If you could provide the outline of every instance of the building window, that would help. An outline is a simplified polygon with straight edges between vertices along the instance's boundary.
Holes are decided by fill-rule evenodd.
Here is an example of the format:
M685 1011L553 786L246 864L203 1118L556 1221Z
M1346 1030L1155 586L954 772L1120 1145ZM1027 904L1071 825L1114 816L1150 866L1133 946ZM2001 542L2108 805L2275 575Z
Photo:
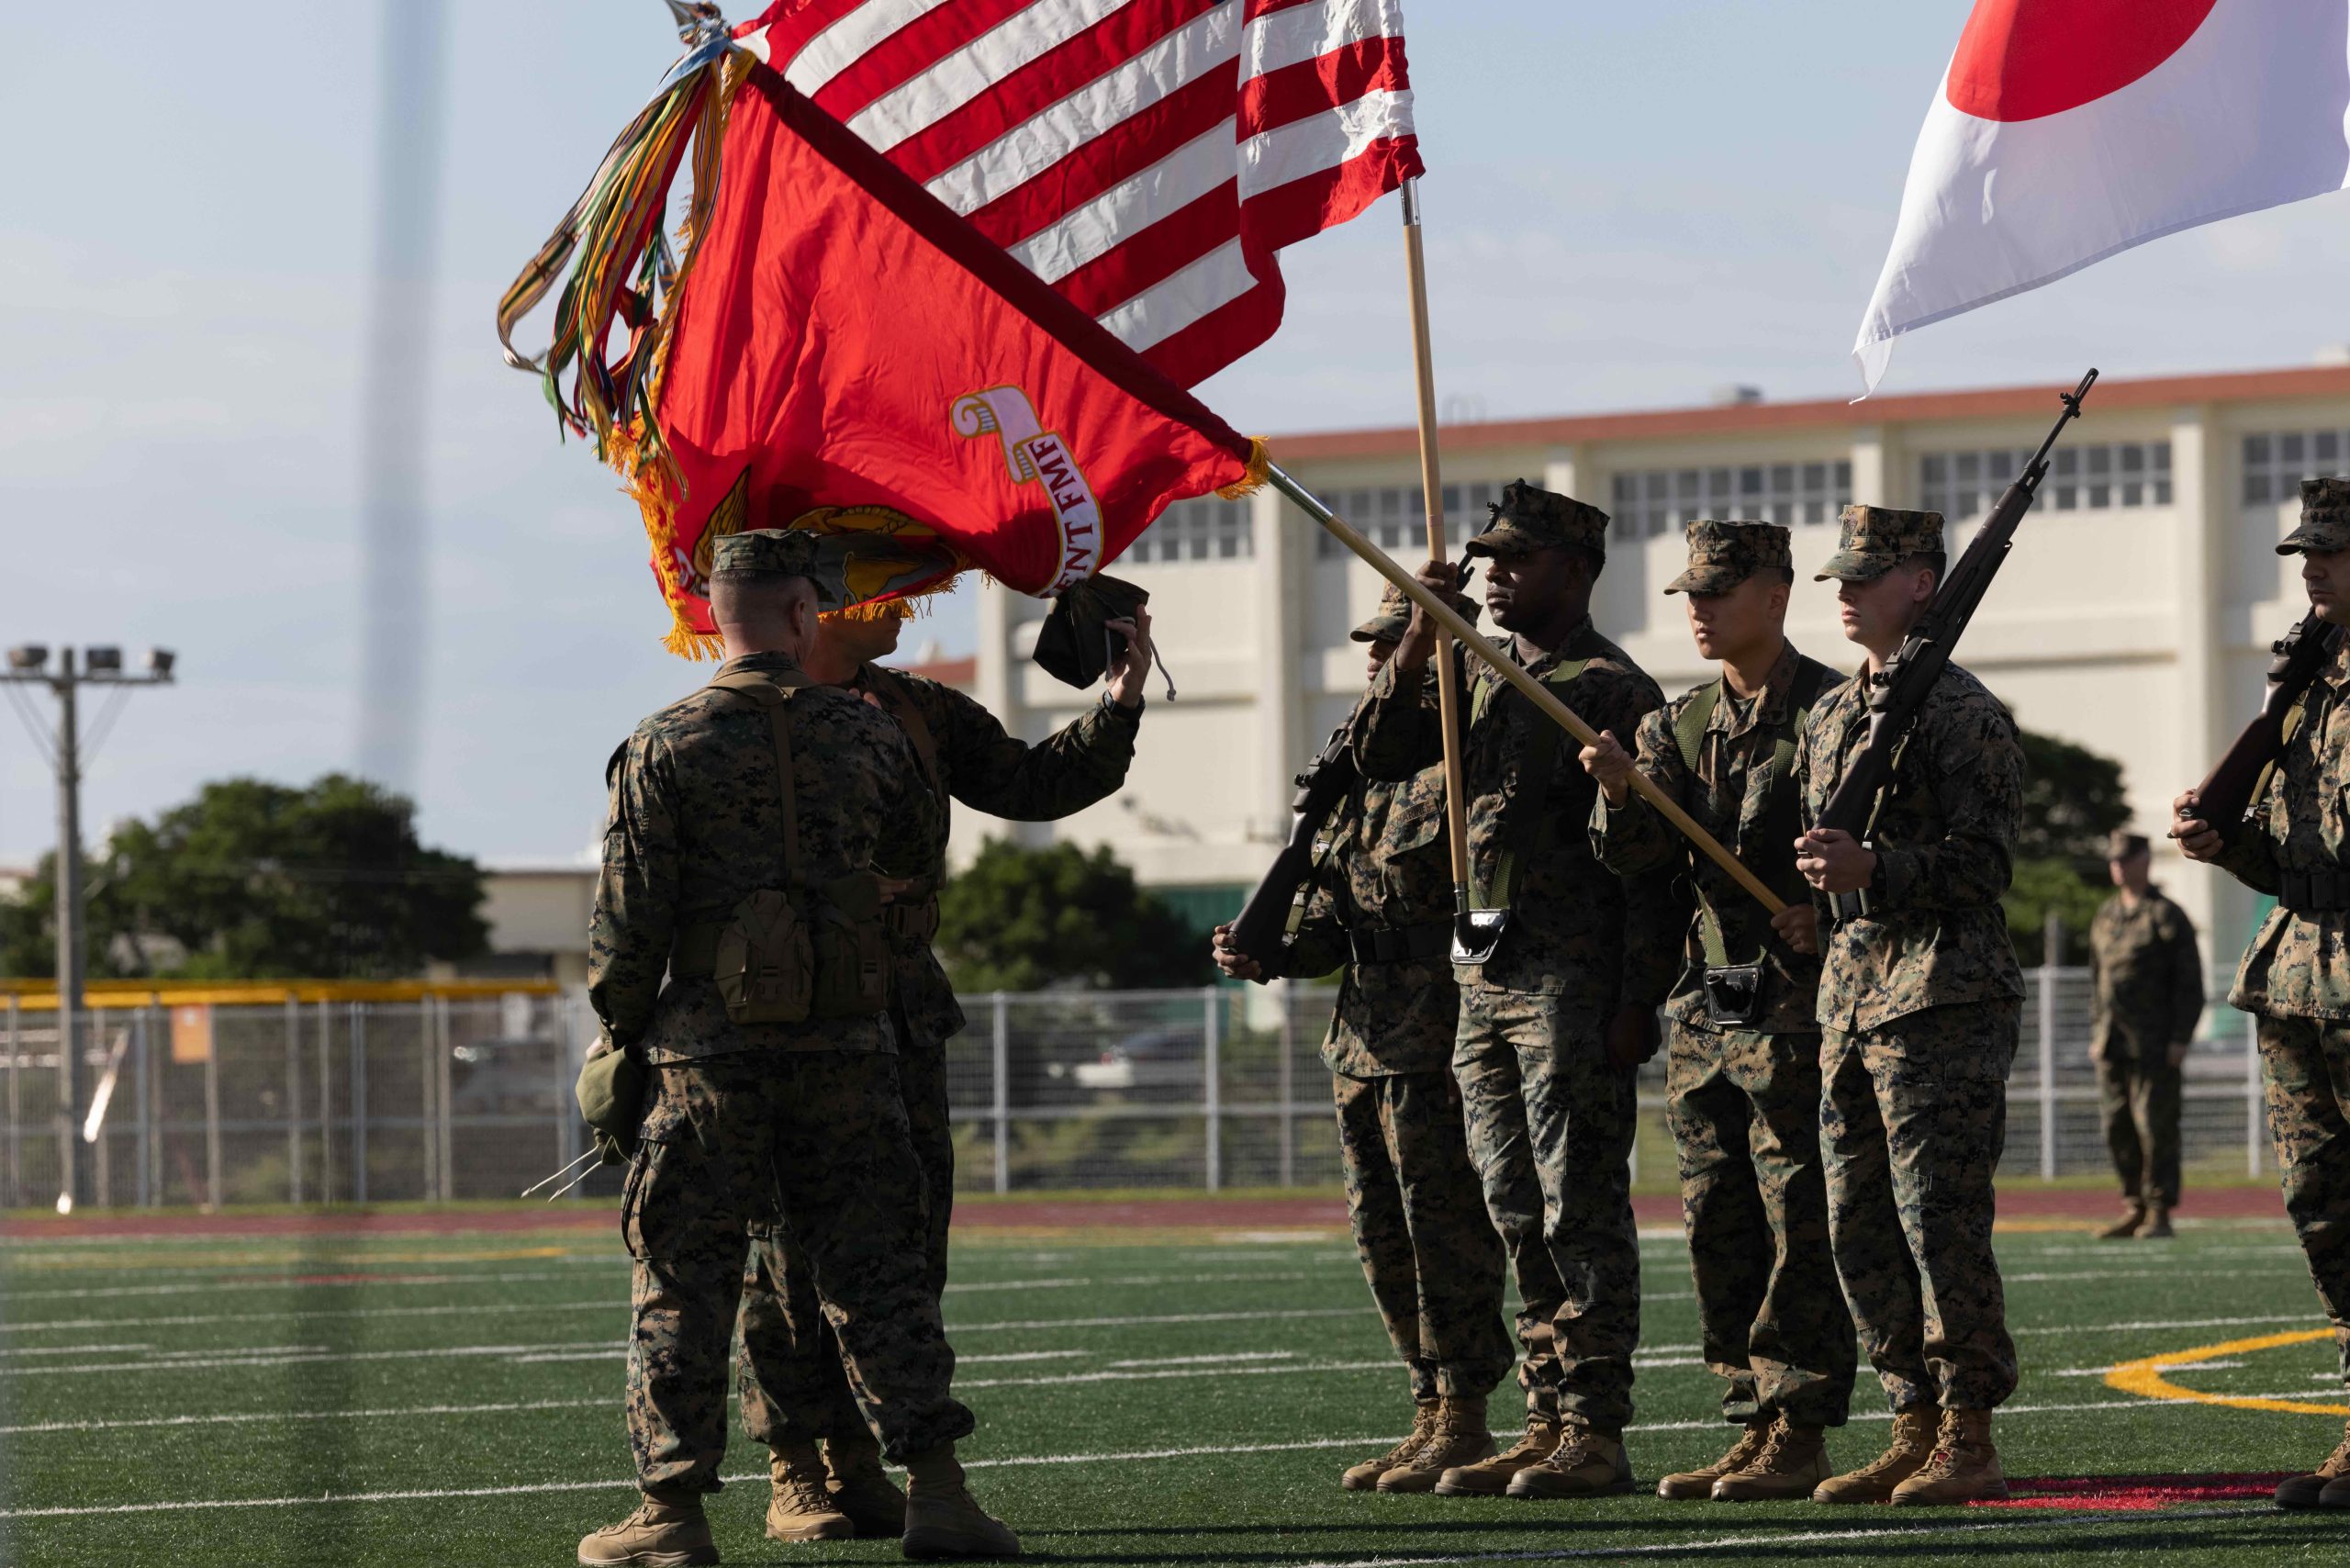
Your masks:
M1658 537L1699 518L1765 521L1786 526L1831 523L1852 498L1852 467L1849 461L1812 461L1628 472L1613 476L1612 533L1619 542Z
M1426 545L1425 491L1418 486L1342 489L1323 494L1320 498L1340 518L1389 554L1416 561L1424 555ZM1448 484L1442 489L1450 554L1463 541L1484 530L1490 520L1489 507L1499 501L1503 482L1478 482L1462 485ZM1317 559L1329 560L1349 554L1327 531L1318 530Z
M2301 479L2350 476L2350 431L2327 431L2275 432L2246 435L2243 441L2243 500L2247 504L2297 501Z
M2038 495L2041 504L2058 510L2168 506L2173 498L2171 446L2167 441L2058 446ZM1929 454L1919 459L1921 506L1954 523L1986 514L2032 455L2030 448Z
M1173 503L1131 544L1124 559L1136 565L1244 558L1254 555L1249 501L1206 497Z

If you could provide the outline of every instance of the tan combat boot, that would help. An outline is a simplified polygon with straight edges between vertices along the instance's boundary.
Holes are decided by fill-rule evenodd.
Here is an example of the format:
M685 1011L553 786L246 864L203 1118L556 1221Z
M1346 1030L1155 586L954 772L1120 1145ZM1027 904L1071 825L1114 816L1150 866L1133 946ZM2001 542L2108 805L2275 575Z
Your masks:
M851 1518L835 1505L827 1487L827 1471L811 1442L774 1449L770 1462L772 1491L766 1517L765 1533L772 1540L792 1542L849 1539L858 1533Z
M2167 1207L2158 1204L2150 1208L2148 1224L2141 1233L2140 1238L2150 1239L2174 1238L2176 1234Z
M1562 1426L1560 1445L1543 1460L1516 1473L1507 1487L1508 1496L1550 1499L1578 1498L1628 1494L1635 1486L1620 1433L1602 1432L1571 1419Z
M1523 1438L1510 1449L1492 1458L1444 1471L1434 1489L1436 1495L1452 1496L1505 1495L1516 1473L1550 1456L1561 1441L1561 1428L1556 1420L1529 1411Z
M829 1475L828 1489L833 1506L850 1519L859 1539L886 1539L902 1535L905 1526L905 1500L903 1493L890 1481L883 1466L880 1449L868 1431L859 1426L852 1436L829 1438L825 1446L825 1463Z
M2097 1233L2099 1239L2124 1239L2135 1237L2147 1219L2147 1207L2139 1199L2125 1200L2123 1215L2111 1225Z
M1896 1506L1954 1506L1982 1500L2006 1500L2009 1491L1991 1437L1992 1413L1986 1410L1945 1409L1935 1450L1924 1467L1895 1487L1889 1501Z
M1656 1495L1670 1501L1710 1498L1717 1479L1745 1467L1762 1453L1772 1427L1768 1417L1758 1417L1747 1424L1739 1439L1719 1459L1699 1469L1669 1474L1660 1479Z
M581 1540L576 1559L583 1568L615 1568L621 1564L638 1568L684 1568L718 1563L720 1560L699 1495L687 1493L645 1493L638 1508L624 1519L591 1533Z
M1493 1457L1496 1450L1487 1423L1486 1400L1482 1396L1472 1398L1455 1396L1442 1399L1428 1438L1398 1466L1386 1471L1378 1480L1376 1489L1382 1493L1427 1493L1434 1491L1447 1472L1477 1463Z
M2287 1478L2277 1486L2273 1495L2277 1506L2293 1510L2321 1506L2338 1507L2350 1506L2350 1424L2345 1424L2344 1437L2330 1457L2314 1472Z
M1747 1464L1716 1480L1709 1495L1716 1501L1790 1500L1807 1497L1833 1473L1825 1449L1823 1429L1817 1426L1797 1426L1782 1414L1772 1426L1761 1451Z
M1349 1467L1342 1474L1341 1488L1351 1491L1371 1490L1388 1471L1402 1466L1427 1439L1432 1430L1439 1407L1439 1400L1416 1401L1416 1412L1410 1431L1396 1446L1383 1454Z
M1016 1559L1022 1555L1017 1534L984 1511L969 1493L951 1443L905 1460L909 1481L901 1550L907 1559L960 1558Z
M1936 1406L1923 1406L1895 1412L1891 1441L1884 1453L1861 1469L1830 1477L1818 1484L1812 1493L1813 1502L1826 1505L1887 1503L1895 1488L1920 1470L1932 1456L1941 1414Z

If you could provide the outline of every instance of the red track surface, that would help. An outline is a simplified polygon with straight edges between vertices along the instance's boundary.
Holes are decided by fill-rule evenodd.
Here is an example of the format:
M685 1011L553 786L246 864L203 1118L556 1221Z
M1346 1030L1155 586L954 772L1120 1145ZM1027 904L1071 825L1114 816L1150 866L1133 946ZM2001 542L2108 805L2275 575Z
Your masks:
M610 1231L616 1223L612 1209L611 1208L457 1210L443 1213L336 1211L313 1214L207 1215L190 1211L158 1211L0 1221L0 1238L17 1240L156 1236L278 1237L282 1236L505 1233L554 1230ZM1219 1199L1200 1195L1099 1202L1071 1199L966 1199L956 1211L957 1227L974 1232L1075 1229L1126 1231L1340 1229L1347 1221L1342 1199L1317 1196ZM2116 1211L2116 1199L2105 1193L2070 1190L2010 1189L2000 1196L1999 1215L2005 1221L2087 1221L2105 1218ZM2282 1218L2282 1200L2275 1188L2263 1186L2190 1191L2180 1212L2186 1219ZM1680 1220L1679 1200L1664 1193L1637 1196L1635 1213L1642 1225L1669 1225Z

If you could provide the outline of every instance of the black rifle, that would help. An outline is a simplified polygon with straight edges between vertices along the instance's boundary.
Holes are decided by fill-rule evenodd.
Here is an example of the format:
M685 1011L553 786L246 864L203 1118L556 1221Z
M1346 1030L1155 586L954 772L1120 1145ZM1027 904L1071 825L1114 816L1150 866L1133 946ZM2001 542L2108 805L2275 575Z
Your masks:
M1290 837L1233 923L1227 940L1232 950L1259 965L1269 976L1277 974L1291 907L1312 871L1314 845L1334 811L1356 783L1359 776L1348 745L1352 720L1335 730L1315 761L1295 778L1294 821Z
M1840 781L1814 827L1844 831L1857 839L1865 834L1879 793L1890 781L1894 755L1951 659L1952 652L2004 560L2021 519L2030 509L2047 470L2049 455L2067 423L2080 415L2082 403L2099 374L2092 367L2071 394L2058 394L2065 410L2020 476L2011 483L1960 559L1951 567L1929 606L1882 671L1871 678L1869 734L1866 744Z
M2281 752L2287 718L2342 646L2342 631L2313 610L2273 645L2265 701L2259 712L2195 791L2197 805L2194 814L2231 840L2253 807L2261 782Z

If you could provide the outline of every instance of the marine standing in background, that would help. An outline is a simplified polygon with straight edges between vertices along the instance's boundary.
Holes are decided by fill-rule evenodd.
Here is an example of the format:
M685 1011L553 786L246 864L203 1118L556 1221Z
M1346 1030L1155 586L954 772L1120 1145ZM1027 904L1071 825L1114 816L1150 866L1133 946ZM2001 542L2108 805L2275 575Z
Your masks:
M934 1301L946 1288L955 1160L947 1088L946 1045L967 1022L934 948L953 801L1012 821L1052 821L1103 801L1123 785L1133 759L1152 653L1147 610L1110 623L1127 644L1110 669L1099 705L1034 746L1011 736L980 703L937 680L876 662L897 649L903 619L825 616L806 664L811 679L852 693L910 742L917 768L910 775L937 808L923 836L884 844L883 857L911 880L883 911L891 963L890 1015L897 1034L899 1081L924 1202L923 1264ZM762 1229L742 1300L739 1377L746 1430L771 1450L773 1489L766 1529L772 1539L796 1540L899 1535L905 1506L856 1406L834 1328L822 1311L806 1254L788 1230Z
M906 1130L878 912L890 887L876 859L889 845L930 842L938 815L902 731L848 694L815 685L801 666L822 599L843 599L837 577L822 582L811 536L755 530L719 541L711 595L728 657L709 685L642 722L608 768L610 802L591 928L589 996L610 1049L632 1054L651 1077L621 1210L622 1238L635 1262L626 1411L643 1502L628 1518L582 1540L582 1565L716 1563L701 1496L718 1489L726 1430L726 1372L752 1226L786 1226L810 1259L854 1372L860 1413L882 1450L912 1474L903 1543L907 1555L1018 1555L1017 1539L971 1500L954 1450L973 1419L948 1390L954 1363L923 1263L923 1193Z
M2005 1143L2006 1081L2017 1047L2022 983L2002 910L2021 814L2021 755L2012 718L1973 675L1953 663L1945 667L1901 743L1866 835L1813 828L1797 842L1797 868L1823 900L1821 1126L1834 1255L1852 1316L1895 1415L1888 1450L1863 1469L1824 1481L1813 1494L1818 1503L1953 1504L2007 1495L1991 1431L1992 1411L2012 1394L2019 1375L1992 1240L1995 1169ZM1866 670L1816 710L1797 750L1805 821L1816 823L1868 735L1870 684L1932 599L1946 563L1941 514L1854 505L1842 512L1841 543L1820 577L1836 579L1843 630L1868 652Z
M1697 521L1688 523L1689 567L1663 591L1684 594L1696 646L1722 673L1640 720L1635 761L1612 734L1581 755L1602 790L1590 822L1595 849L1625 879L1680 872L1696 895L1681 980L1669 1002L1668 1092L1705 1360L1726 1383L1724 1416L1745 1430L1716 1462L1660 1480L1661 1497L1746 1500L1805 1497L1830 1473L1823 1430L1846 1423L1856 1367L1853 1330L1833 1271L1819 1145L1818 930L1810 891L1794 867L1799 788L1793 763L1804 724L1844 678L1796 651L1783 629L1793 577L1788 530L1763 522ZM1789 903L1775 918L1631 790L1628 777L1636 766Z
M2109 869L2118 891L2096 914L2089 934L2094 1014L2089 1053L2098 1069L2106 1139L2122 1185L2123 1217L2100 1234L2103 1238L2169 1238L2181 1188L2180 1120L2183 1065L2206 1002L2202 965L2190 917L2149 881L2150 846L2144 836L2116 831L2109 844Z
M1620 880L1594 857L1585 826L1596 791L1566 733L1493 672L1480 666L1467 682L1462 744L1473 903L1504 915L1498 939L1483 960L1455 966L1463 992L1452 1067L1465 1103L1471 1152L1516 1278L1528 1417L1524 1439L1495 1458L1445 1472L1438 1494L1573 1497L1626 1493L1633 1483L1620 1436L1631 1415L1632 1357L1639 1337L1639 1250L1629 1196L1629 1160L1637 1123L1634 1073L1658 1047L1656 1012L1675 980L1685 910L1669 876ZM1484 599L1515 661L1593 726L1628 734L1663 700L1654 682L1591 624L1588 601L1605 560L1606 516L1593 507L1518 481L1506 487L1488 528L1463 550L1489 559ZM1435 647L1435 625L1416 608L1398 652L1374 681L1356 734L1357 763L1367 777L1403 782L1436 762L1442 751L1437 700L1425 675ZM1419 580L1438 594L1455 592L1459 569L1430 562Z
M1347 1469L1341 1479L1347 1490L1430 1492L1447 1470L1481 1462L1495 1452L1486 1417L1488 1395L1510 1372L1516 1355L1501 1314L1505 1259L1468 1154L1460 1094L1451 1071L1459 999L1449 959L1453 912L1443 773L1438 766L1397 784L1358 778L1327 823L1300 921L1278 964L1278 973L1299 979L1345 971L1322 1056L1331 1070L1350 1223L1366 1278L1392 1342L1407 1367L1416 1413L1410 1433L1391 1451ZM1350 634L1369 645L1371 677L1392 657L1410 622L1410 600L1390 588L1376 615ZM1227 925L1215 932L1214 959L1225 973L1251 980L1275 978L1229 948ZM1455 608L1473 621L1476 607L1456 597Z
M2350 1383L2350 829L2340 804L2350 796L2350 639L2310 689L2300 722L2288 733L2266 793L2242 824L2227 824L2227 834L2201 819L2192 790L2175 801L2172 832L2189 858L2217 865L2250 888L2278 900L2244 956L2229 1002L2257 1016L2257 1037L2266 1081L2266 1107L2287 1205L2336 1340L2345 1383ZM2350 626L2350 479L2303 480L2301 521L2277 548L2301 556L2300 575L2314 611L2334 626ZM2342 1442L2315 1471L2281 1482L2274 1495L2281 1506L2350 1508L2350 1428Z

